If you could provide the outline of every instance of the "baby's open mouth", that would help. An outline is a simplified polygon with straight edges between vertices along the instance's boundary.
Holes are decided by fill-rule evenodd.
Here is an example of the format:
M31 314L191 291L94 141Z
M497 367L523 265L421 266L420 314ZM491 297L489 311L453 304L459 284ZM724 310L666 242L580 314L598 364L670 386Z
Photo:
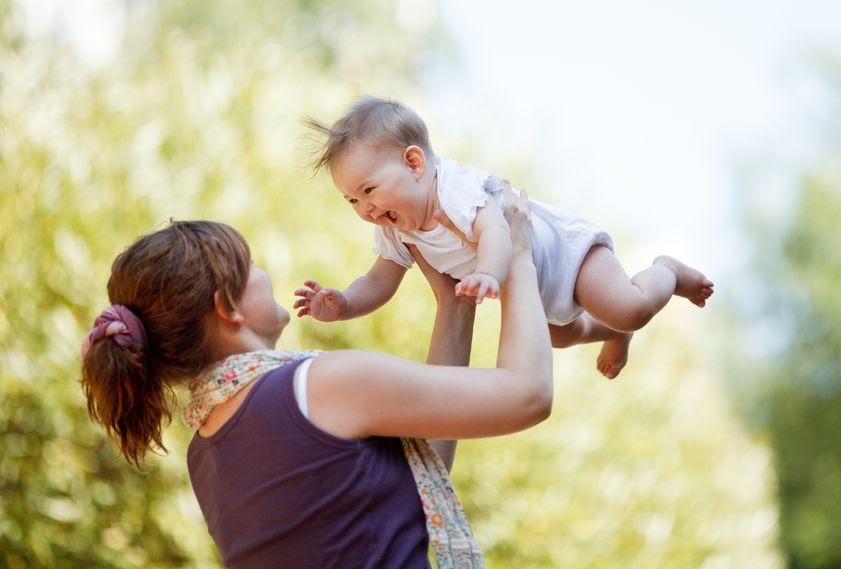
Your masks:
M397 219L397 214L393 211L389 210L386 214L387 219L392 223L396 223Z

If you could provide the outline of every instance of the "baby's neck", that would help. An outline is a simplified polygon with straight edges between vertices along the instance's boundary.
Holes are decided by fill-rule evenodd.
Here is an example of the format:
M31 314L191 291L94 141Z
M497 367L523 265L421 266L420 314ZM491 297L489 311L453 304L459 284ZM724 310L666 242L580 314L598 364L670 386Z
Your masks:
M427 201L423 224L421 225L420 230L425 231L429 231L438 226L438 222L433 217L434 212L440 209L437 188L437 169L434 169L433 177L428 187L427 196Z

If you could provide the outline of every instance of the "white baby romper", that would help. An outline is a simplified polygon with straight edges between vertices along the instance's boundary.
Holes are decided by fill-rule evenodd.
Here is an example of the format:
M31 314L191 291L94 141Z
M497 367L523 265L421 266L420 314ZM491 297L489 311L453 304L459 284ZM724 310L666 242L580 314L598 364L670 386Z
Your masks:
M532 239L533 259L537 271L539 292L548 322L559 325L569 324L584 311L574 300L574 286L582 262L588 251L595 245L603 245L613 250L613 241L607 232L599 226L559 208L530 199L533 228ZM430 231L405 232L390 227L376 226L375 231L376 253L407 268L412 266L413 260L406 244L414 244L427 262L438 271L460 279L474 272L477 260L476 252L452 232L440 225ZM438 201L446 214L470 241L476 242L472 227L478 209L486 204L488 194L492 194L504 209L503 181L476 168L460 166L455 160L444 157L436 157Z

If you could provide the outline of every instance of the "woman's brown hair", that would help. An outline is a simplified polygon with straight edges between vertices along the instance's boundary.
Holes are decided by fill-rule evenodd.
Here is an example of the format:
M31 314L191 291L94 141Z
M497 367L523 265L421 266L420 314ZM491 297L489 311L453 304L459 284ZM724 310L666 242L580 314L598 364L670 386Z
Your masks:
M250 250L243 236L225 224L206 221L171 222L169 227L141 237L114 260L108 286L110 303L125 306L139 318L145 328L147 343L122 346L108 338L95 342L82 360L82 386L91 418L102 425L128 461L139 467L146 453L157 447L166 452L162 439L163 420L171 420L171 408L174 397L172 386L195 377L212 362L209 328L210 316L214 309L214 292L219 291L228 309L233 309L243 293L250 271Z

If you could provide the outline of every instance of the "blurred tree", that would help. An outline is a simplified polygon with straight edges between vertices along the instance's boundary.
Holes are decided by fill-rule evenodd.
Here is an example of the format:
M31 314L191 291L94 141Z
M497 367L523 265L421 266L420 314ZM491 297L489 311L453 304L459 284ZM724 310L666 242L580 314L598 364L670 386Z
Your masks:
M815 167L804 179L789 224L783 225L783 231L766 229L760 246L761 276L772 290L763 309L776 316L771 325L784 332L787 344L765 364L756 367L760 372L753 385L757 392L751 398L754 408L749 411L770 435L779 481L781 544L793 569L827 569L841 566L841 450L841 302L838 285L841 280L841 233L837 228L841 215L841 156L837 155L826 168Z
M745 567L769 569L783 565L775 548L777 511L772 498L774 475L770 456L762 441L747 434L723 395L726 378L720 371L718 344L708 321L714 314L704 314L688 303L676 301L660 314L648 329L636 335L630 362L619 379L608 383L593 368L599 345L585 346L556 353L555 406L550 420L524 433L498 439L462 443L454 468L456 484L492 568L594 567L599 568L688 568Z
M5 263L0 284L0 567L213 567L219 562L190 489L183 458L190 433L176 421L165 435L172 456L163 460L152 457L144 474L130 469L88 419L78 384L78 345L95 315L106 305L105 286L112 258L138 235L159 227L170 218L218 218L244 231L259 263L271 273L279 300L289 307L293 290L306 277L342 286L370 265L371 231L354 217L323 178L310 179L299 120L304 112L329 121L359 93L397 97L424 112L417 79L427 51L445 44L432 19L417 12L435 10L432 2L405 0L203 2L186 0L151 3L125 2L126 34L116 60L92 67L79 59L61 32L36 41L26 35L19 6L0 0L0 245ZM649 332L639 334L620 383L597 380L592 363L597 345L559 353L556 416L538 429L514 437L462 444L454 478L491 567L775 567L775 509L768 496L772 478L764 446L744 433L722 399L714 345L703 342L706 323L693 307L669 308ZM421 277L414 270L396 299L371 317L327 326L304 321L283 337L282 346L379 348L419 360L425 355L433 305ZM493 305L483 308L477 328L475 363L493 365L498 321ZM501 172L529 171L528 165L499 162ZM516 149L501 148L499 156L514 156ZM474 158L469 147L459 157L468 162Z
M111 259L137 236L162 225L169 218L221 218L242 230L250 239L258 259L275 274L278 291L289 291L305 277L344 279L363 269L370 258L370 232L357 224L322 181L308 184L305 152L296 146L303 112L332 117L356 95L364 91L412 93L411 70L422 53L417 45L428 30L399 25L392 2L162 2L158 5L125 3L127 35L117 59L100 67L86 66L59 32L37 40L26 37L22 8L6 0L0 2L0 236L5 269L0 279L0 567L207 567L216 564L216 554L192 495L182 460L150 460L146 474L131 470L88 419L78 384L78 345L94 316L106 305L105 287ZM321 341L340 346L359 336L392 347L408 343L402 317L387 311L375 317L330 330ZM189 433L177 423L167 432L170 447L181 456ZM420 321L424 302L406 312ZM421 356L425 346L417 345L410 355ZM307 272L288 274L291 265Z
M740 399L747 417L769 438L778 479L780 545L792 569L825 569L841 567L841 440L841 297L838 293L841 280L841 233L837 227L841 212L841 60L826 57L811 69L825 88L827 105L817 123L820 148L794 179L791 199L785 206L769 207L765 203L780 203L766 195L765 175L757 174L761 182L745 184L756 192L745 200L743 222L754 238L752 296L735 309L746 341L732 345L731 372L742 380ZM764 161L760 170L780 174ZM749 342L760 349L749 350L739 349Z

